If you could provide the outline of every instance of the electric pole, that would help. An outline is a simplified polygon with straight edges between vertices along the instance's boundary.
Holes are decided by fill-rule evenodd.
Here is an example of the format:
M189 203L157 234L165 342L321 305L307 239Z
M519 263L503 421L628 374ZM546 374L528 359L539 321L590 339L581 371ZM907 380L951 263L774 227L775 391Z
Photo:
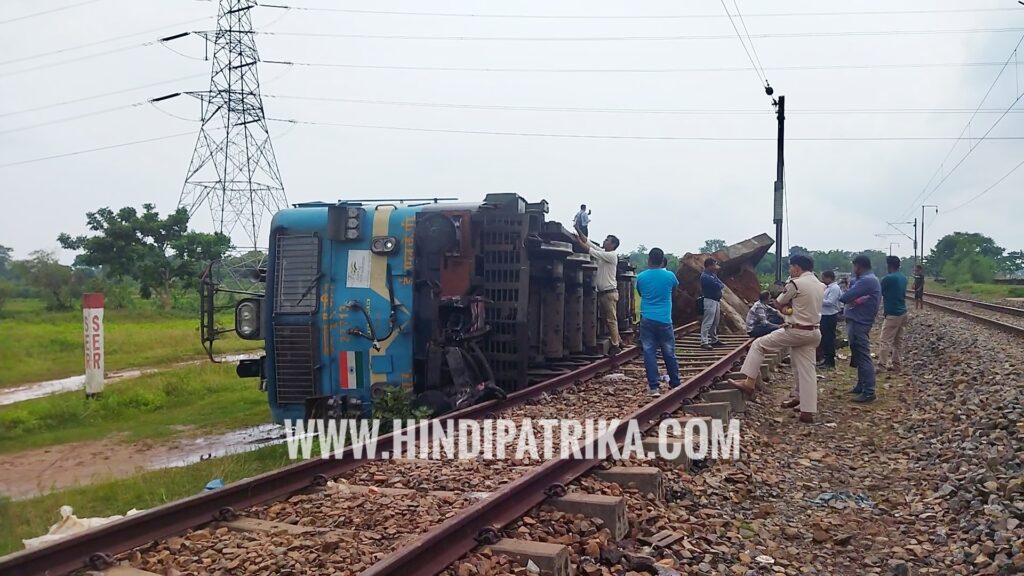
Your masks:
M785 111L785 96L779 96L776 107L777 111L778 130L777 145L777 173L774 185L774 212L776 257L775 268L776 284L782 284L782 235L784 199L784 133Z
M220 0L216 31L197 32L213 45L212 70L209 91L188 93L201 101L201 127L178 205L187 207L191 215L207 204L213 217L215 230L229 236L241 225L251 248L266 245L267 240L261 233L261 222L266 211L272 213L287 207L287 200L271 142L261 97L257 65L259 57L252 28L251 11L257 5L255 0Z

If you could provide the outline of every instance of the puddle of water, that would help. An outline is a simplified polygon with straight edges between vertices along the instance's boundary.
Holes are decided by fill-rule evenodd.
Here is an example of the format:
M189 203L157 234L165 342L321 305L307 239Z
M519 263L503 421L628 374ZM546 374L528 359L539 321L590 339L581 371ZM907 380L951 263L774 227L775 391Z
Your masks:
M14 387L0 389L0 407L24 401L83 389L85 384L85 375L79 375L66 378L35 383L19 385ZM185 362L176 363L167 367L124 370L108 374L105 379L106 383L116 382L158 372L164 370L203 363L203 359ZM240 360L258 358L256 353L216 356L218 361L226 363L236 362Z
M160 455L150 459L144 467L151 470L167 468L181 467L197 463L208 459L249 452L268 446L284 443L287 437L283 426L278 424L263 424L254 427L230 431L222 434L191 439L182 441L177 445L169 448Z

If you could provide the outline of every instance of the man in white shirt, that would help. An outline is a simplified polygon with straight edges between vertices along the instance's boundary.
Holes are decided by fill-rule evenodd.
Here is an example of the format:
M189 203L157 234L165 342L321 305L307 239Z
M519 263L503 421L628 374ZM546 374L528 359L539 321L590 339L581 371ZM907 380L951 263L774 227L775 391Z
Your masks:
M587 205L582 204L579 211L574 218L574 227L586 237L589 236L589 224L591 211L587 209Z
M843 292L836 280L834 271L827 270L822 273L822 280L826 286L824 293L824 298L822 306L820 326L823 358L819 366L828 369L835 369L836 349L836 332L840 305L839 300Z
M610 348L609 354L616 355L621 349L621 342L618 329L617 312L617 304L619 299L617 279L617 272L618 258L615 251L620 245L619 239L613 235L608 235L600 248L591 245L584 232L577 227L578 236L577 241L584 252L590 252L597 266L595 281L598 292L599 309L601 318L605 323L609 334Z

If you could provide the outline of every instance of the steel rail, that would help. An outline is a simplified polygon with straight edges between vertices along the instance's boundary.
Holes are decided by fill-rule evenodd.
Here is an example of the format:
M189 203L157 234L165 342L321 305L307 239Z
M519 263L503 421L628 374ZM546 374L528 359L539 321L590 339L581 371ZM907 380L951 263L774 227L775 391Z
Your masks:
M991 303L978 300L958 297L949 295L926 292L925 296L943 300L969 304L976 307L1013 316L1024 317L1024 308L1019 308Z
M1007 323L985 316L976 315L966 311L940 304L932 301L925 300L926 304L946 312L969 320L988 325L1009 334L1017 336L1024 336L1024 326L1019 326Z
M489 530L497 530L515 520L546 499L552 486L565 485L583 475L600 462L601 457L573 459L553 459L532 470L522 477L492 493L490 497L471 506L364 571L362 576L431 576L440 572L481 543L481 536ZM751 340L747 340L734 350L674 390L633 413L611 432L617 444L624 443L628 430L628 420L636 420L641 431L645 432L660 422L665 415L669 414L724 374L730 371L749 346ZM591 439L587 446L581 447L582 454L598 454L596 447L604 437Z
M357 457L349 446L339 458L315 458L229 484L221 488L156 507L57 541L47 546L19 552L0 558L0 575L11 576L61 575L89 566L97 560L215 521L224 510L239 510L266 502L278 500L305 489L324 485L327 480L352 470L371 460L362 454ZM490 401L440 416L438 421L484 418L496 412L523 404L544 394L594 377L604 371L614 368L639 356L640 346L631 346L613 357L605 358L511 394L503 401ZM394 437L393 433L377 438L377 452L392 451ZM695 332L699 325L695 321L675 329L677 336ZM420 438L429 441L433 426L428 426Z

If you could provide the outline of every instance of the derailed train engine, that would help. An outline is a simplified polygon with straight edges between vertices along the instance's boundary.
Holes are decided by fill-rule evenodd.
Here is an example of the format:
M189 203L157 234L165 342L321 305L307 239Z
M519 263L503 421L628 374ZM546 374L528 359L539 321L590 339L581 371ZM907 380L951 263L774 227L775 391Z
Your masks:
M440 412L507 394L594 360L608 350L606 329L598 317L596 266L561 223L546 220L547 202L531 204L516 194L489 194L482 203L386 202L377 201L302 204L278 213L272 221L267 267L258 274L265 283L264 293L239 301L235 309L235 332L244 339L264 340L264 356L239 362L238 376L259 378L268 398L274 420L369 415L371 404L391 387L411 388L420 402ZM619 331L628 336L635 324L634 301L635 273L627 260L619 259ZM213 327L214 297L221 288L208 277L203 281L203 340L209 351L218 332Z

